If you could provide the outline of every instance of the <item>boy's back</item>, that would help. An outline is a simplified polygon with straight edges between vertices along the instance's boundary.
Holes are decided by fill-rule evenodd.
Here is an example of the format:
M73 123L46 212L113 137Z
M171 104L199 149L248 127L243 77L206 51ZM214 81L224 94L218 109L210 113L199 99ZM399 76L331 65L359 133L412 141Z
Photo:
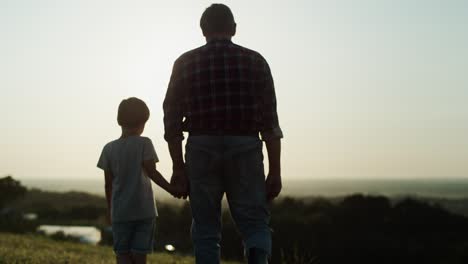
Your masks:
M117 122L121 127L122 133L120 138L105 145L98 162L97 166L104 170L106 198L111 217L113 240L113 247L116 254L117 263L124 264L128 263L137 264L146 263L146 255L153 251L155 219L156 213L151 181L166 191L174 195L181 193L169 183L156 169L157 156L150 138L141 137L150 114L148 106L140 99L131 97L122 101L119 105L117 117Z
M112 171L113 176L112 181L112 190L111 217L113 222L118 222L138 220L152 218L156 217L154 198L150 179L143 168L143 161L148 160L152 160L159 161L151 141L148 137L134 136L122 137L107 144L104 148L98 163L99 168Z

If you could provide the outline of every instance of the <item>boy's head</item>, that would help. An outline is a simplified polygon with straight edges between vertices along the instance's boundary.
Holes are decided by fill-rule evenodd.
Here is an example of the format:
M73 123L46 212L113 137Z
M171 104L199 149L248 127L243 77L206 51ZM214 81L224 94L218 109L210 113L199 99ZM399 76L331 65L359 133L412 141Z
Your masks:
M125 99L121 102L118 109L118 114L117 119L118 123L122 128L129 129L134 129L138 128L143 127L149 118L150 113L148 108L144 101L140 99L133 97L129 97L131 98Z

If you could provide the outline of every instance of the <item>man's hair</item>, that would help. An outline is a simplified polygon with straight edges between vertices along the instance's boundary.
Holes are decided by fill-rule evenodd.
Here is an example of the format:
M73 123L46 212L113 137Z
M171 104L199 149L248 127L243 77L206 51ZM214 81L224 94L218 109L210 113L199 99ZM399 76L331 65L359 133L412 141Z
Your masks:
M149 118L150 112L147 106L144 101L135 97L130 97L130 98L122 100L123 101L119 104L117 120L120 126L126 128L136 128L140 126L145 124Z
M230 33L235 25L234 17L229 7L223 4L213 4L204 11L200 20L200 26L205 36L208 34L223 33Z

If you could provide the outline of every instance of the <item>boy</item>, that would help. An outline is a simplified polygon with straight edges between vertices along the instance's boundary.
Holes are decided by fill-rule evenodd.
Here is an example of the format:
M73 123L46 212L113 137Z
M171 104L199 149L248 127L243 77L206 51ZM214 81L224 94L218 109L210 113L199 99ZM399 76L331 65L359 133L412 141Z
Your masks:
M151 180L169 193L174 194L174 189L156 169L157 156L151 140L146 137L141 137L145 124L149 118L149 110L146 104L140 99L132 97L122 101L119 106L117 120L122 129L121 137L105 145L97 166L105 171L105 191L111 220L114 244L114 249L118 263L146 263L146 254L151 253L153 248L154 229L156 212L153 193L151 185Z

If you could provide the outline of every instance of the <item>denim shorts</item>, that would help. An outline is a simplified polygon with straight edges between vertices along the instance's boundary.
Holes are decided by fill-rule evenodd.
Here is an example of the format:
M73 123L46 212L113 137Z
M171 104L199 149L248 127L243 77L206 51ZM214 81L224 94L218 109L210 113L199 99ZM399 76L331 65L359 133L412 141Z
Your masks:
M153 249L155 230L155 218L150 218L141 220L120 222L112 223L113 243L114 252L117 254L127 254L129 253L146 254L152 253Z

